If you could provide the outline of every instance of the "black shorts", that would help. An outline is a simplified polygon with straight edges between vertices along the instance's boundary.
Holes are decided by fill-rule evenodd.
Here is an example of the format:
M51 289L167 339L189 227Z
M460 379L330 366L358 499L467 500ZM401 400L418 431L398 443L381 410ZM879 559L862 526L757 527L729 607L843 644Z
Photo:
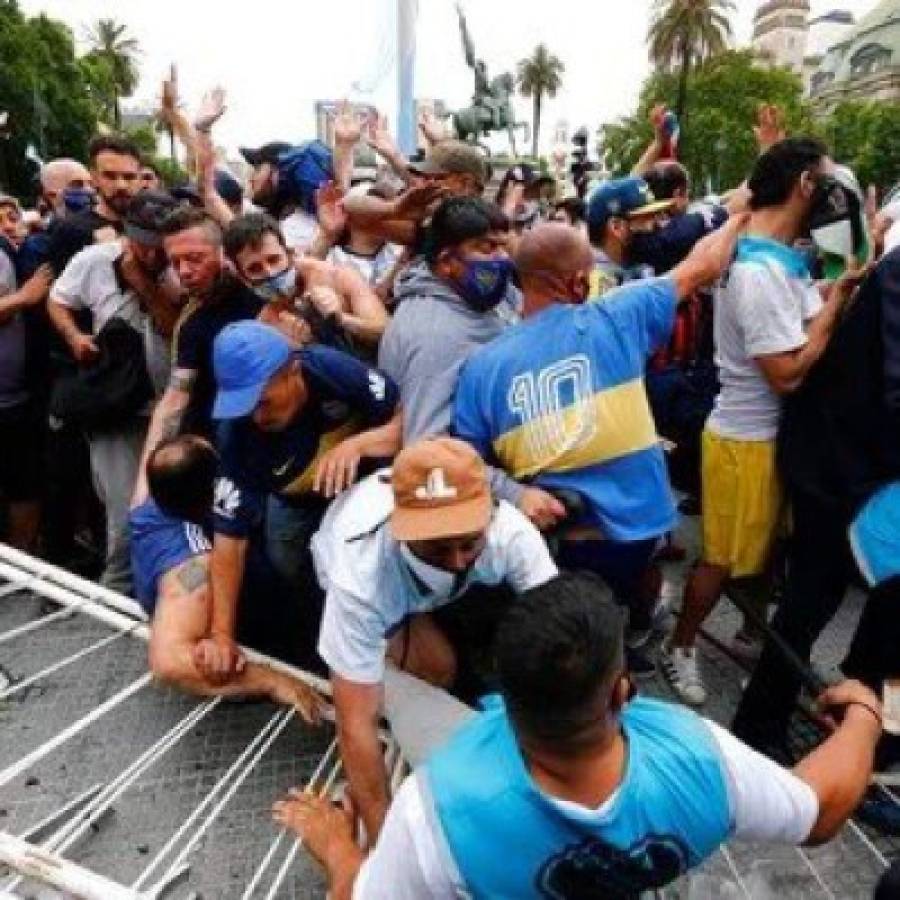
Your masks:
M25 403L12 407L0 409L0 494L7 502L29 502L40 498L43 471L43 447L44 421L31 403Z

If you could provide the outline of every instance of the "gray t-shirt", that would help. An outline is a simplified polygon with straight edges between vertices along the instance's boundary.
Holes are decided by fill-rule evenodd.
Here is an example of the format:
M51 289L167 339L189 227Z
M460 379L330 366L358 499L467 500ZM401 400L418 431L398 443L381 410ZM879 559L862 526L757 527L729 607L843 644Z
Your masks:
M25 402L28 398L25 371L26 337L24 320L21 313L16 313L12 318L0 324L0 409L7 409ZM17 288L13 262L5 251L0 248L0 297L13 293Z
M716 293L714 304L714 334L716 359L721 387L707 424L712 431L726 438L751 441L773 440L776 435L781 399L772 389L756 361L758 357L801 349L806 343L805 325L821 310L822 300L818 290L810 279L791 275L774 259L757 258L752 261L736 261Z

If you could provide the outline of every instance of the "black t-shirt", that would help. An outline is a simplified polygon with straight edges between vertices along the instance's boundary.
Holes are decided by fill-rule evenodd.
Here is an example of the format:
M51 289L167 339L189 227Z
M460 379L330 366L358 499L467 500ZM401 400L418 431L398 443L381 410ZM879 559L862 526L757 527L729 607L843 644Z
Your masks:
M214 340L224 327L234 322L256 318L265 304L251 290L232 278L224 277L211 297L201 302L193 299L184 310L175 331L173 351L174 368L195 371L197 376L192 390L191 401L183 423L183 431L212 437L211 415L215 392L212 357Z
M109 220L92 209L82 212L69 215L54 224L48 234L49 240L48 259L54 270L55 275L60 275L72 257L85 248L97 242L99 232L103 229L112 229L117 235L121 235L124 227L122 222Z

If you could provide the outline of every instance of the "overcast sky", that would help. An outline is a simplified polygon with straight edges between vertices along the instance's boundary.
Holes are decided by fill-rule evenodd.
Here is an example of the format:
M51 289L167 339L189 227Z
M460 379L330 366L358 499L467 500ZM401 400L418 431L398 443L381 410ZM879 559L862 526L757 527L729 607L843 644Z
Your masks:
M216 140L230 148L275 139L300 140L314 135L313 101L345 97L373 102L393 114L395 103L393 0L258 0L249 4L215 3L205 0L20 0L21 8L32 14L42 11L69 24L83 49L86 27L100 17L113 17L124 24L141 45L141 81L134 100L150 102L171 62L177 62L182 95L190 107L210 85L221 84L228 90L229 109L216 132ZM508 69L542 40L567 66L561 95L545 104L541 144L549 147L556 121L567 120L571 131L583 124L591 128L631 111L649 68L644 40L653 0L462 0L478 55L486 60L491 76ZM452 109L469 103L473 79L462 54L453 0L419 0L417 36L416 96L443 99ZM737 44L747 43L757 0L738 0L734 25ZM859 15L874 6L874 0L813 0L814 15L838 6ZM520 118L530 119L530 102L517 100Z

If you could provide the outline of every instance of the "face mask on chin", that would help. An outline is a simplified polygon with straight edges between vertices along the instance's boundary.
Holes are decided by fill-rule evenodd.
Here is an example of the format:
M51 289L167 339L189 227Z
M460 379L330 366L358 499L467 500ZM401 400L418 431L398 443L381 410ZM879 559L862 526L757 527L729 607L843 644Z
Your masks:
M496 307L506 294L514 269L512 261L505 257L497 259L473 259L461 258L464 268L462 276L455 281L458 293L471 308L479 312L487 312Z
M404 564L407 568L429 591L434 596L442 599L451 598L464 584L471 568L467 569L461 573L456 573L431 565L415 555L406 543L400 543L399 548L400 554Z
M254 293L266 303L282 297L292 297L295 291L296 281L296 271L293 266L289 266L281 272L253 284Z

